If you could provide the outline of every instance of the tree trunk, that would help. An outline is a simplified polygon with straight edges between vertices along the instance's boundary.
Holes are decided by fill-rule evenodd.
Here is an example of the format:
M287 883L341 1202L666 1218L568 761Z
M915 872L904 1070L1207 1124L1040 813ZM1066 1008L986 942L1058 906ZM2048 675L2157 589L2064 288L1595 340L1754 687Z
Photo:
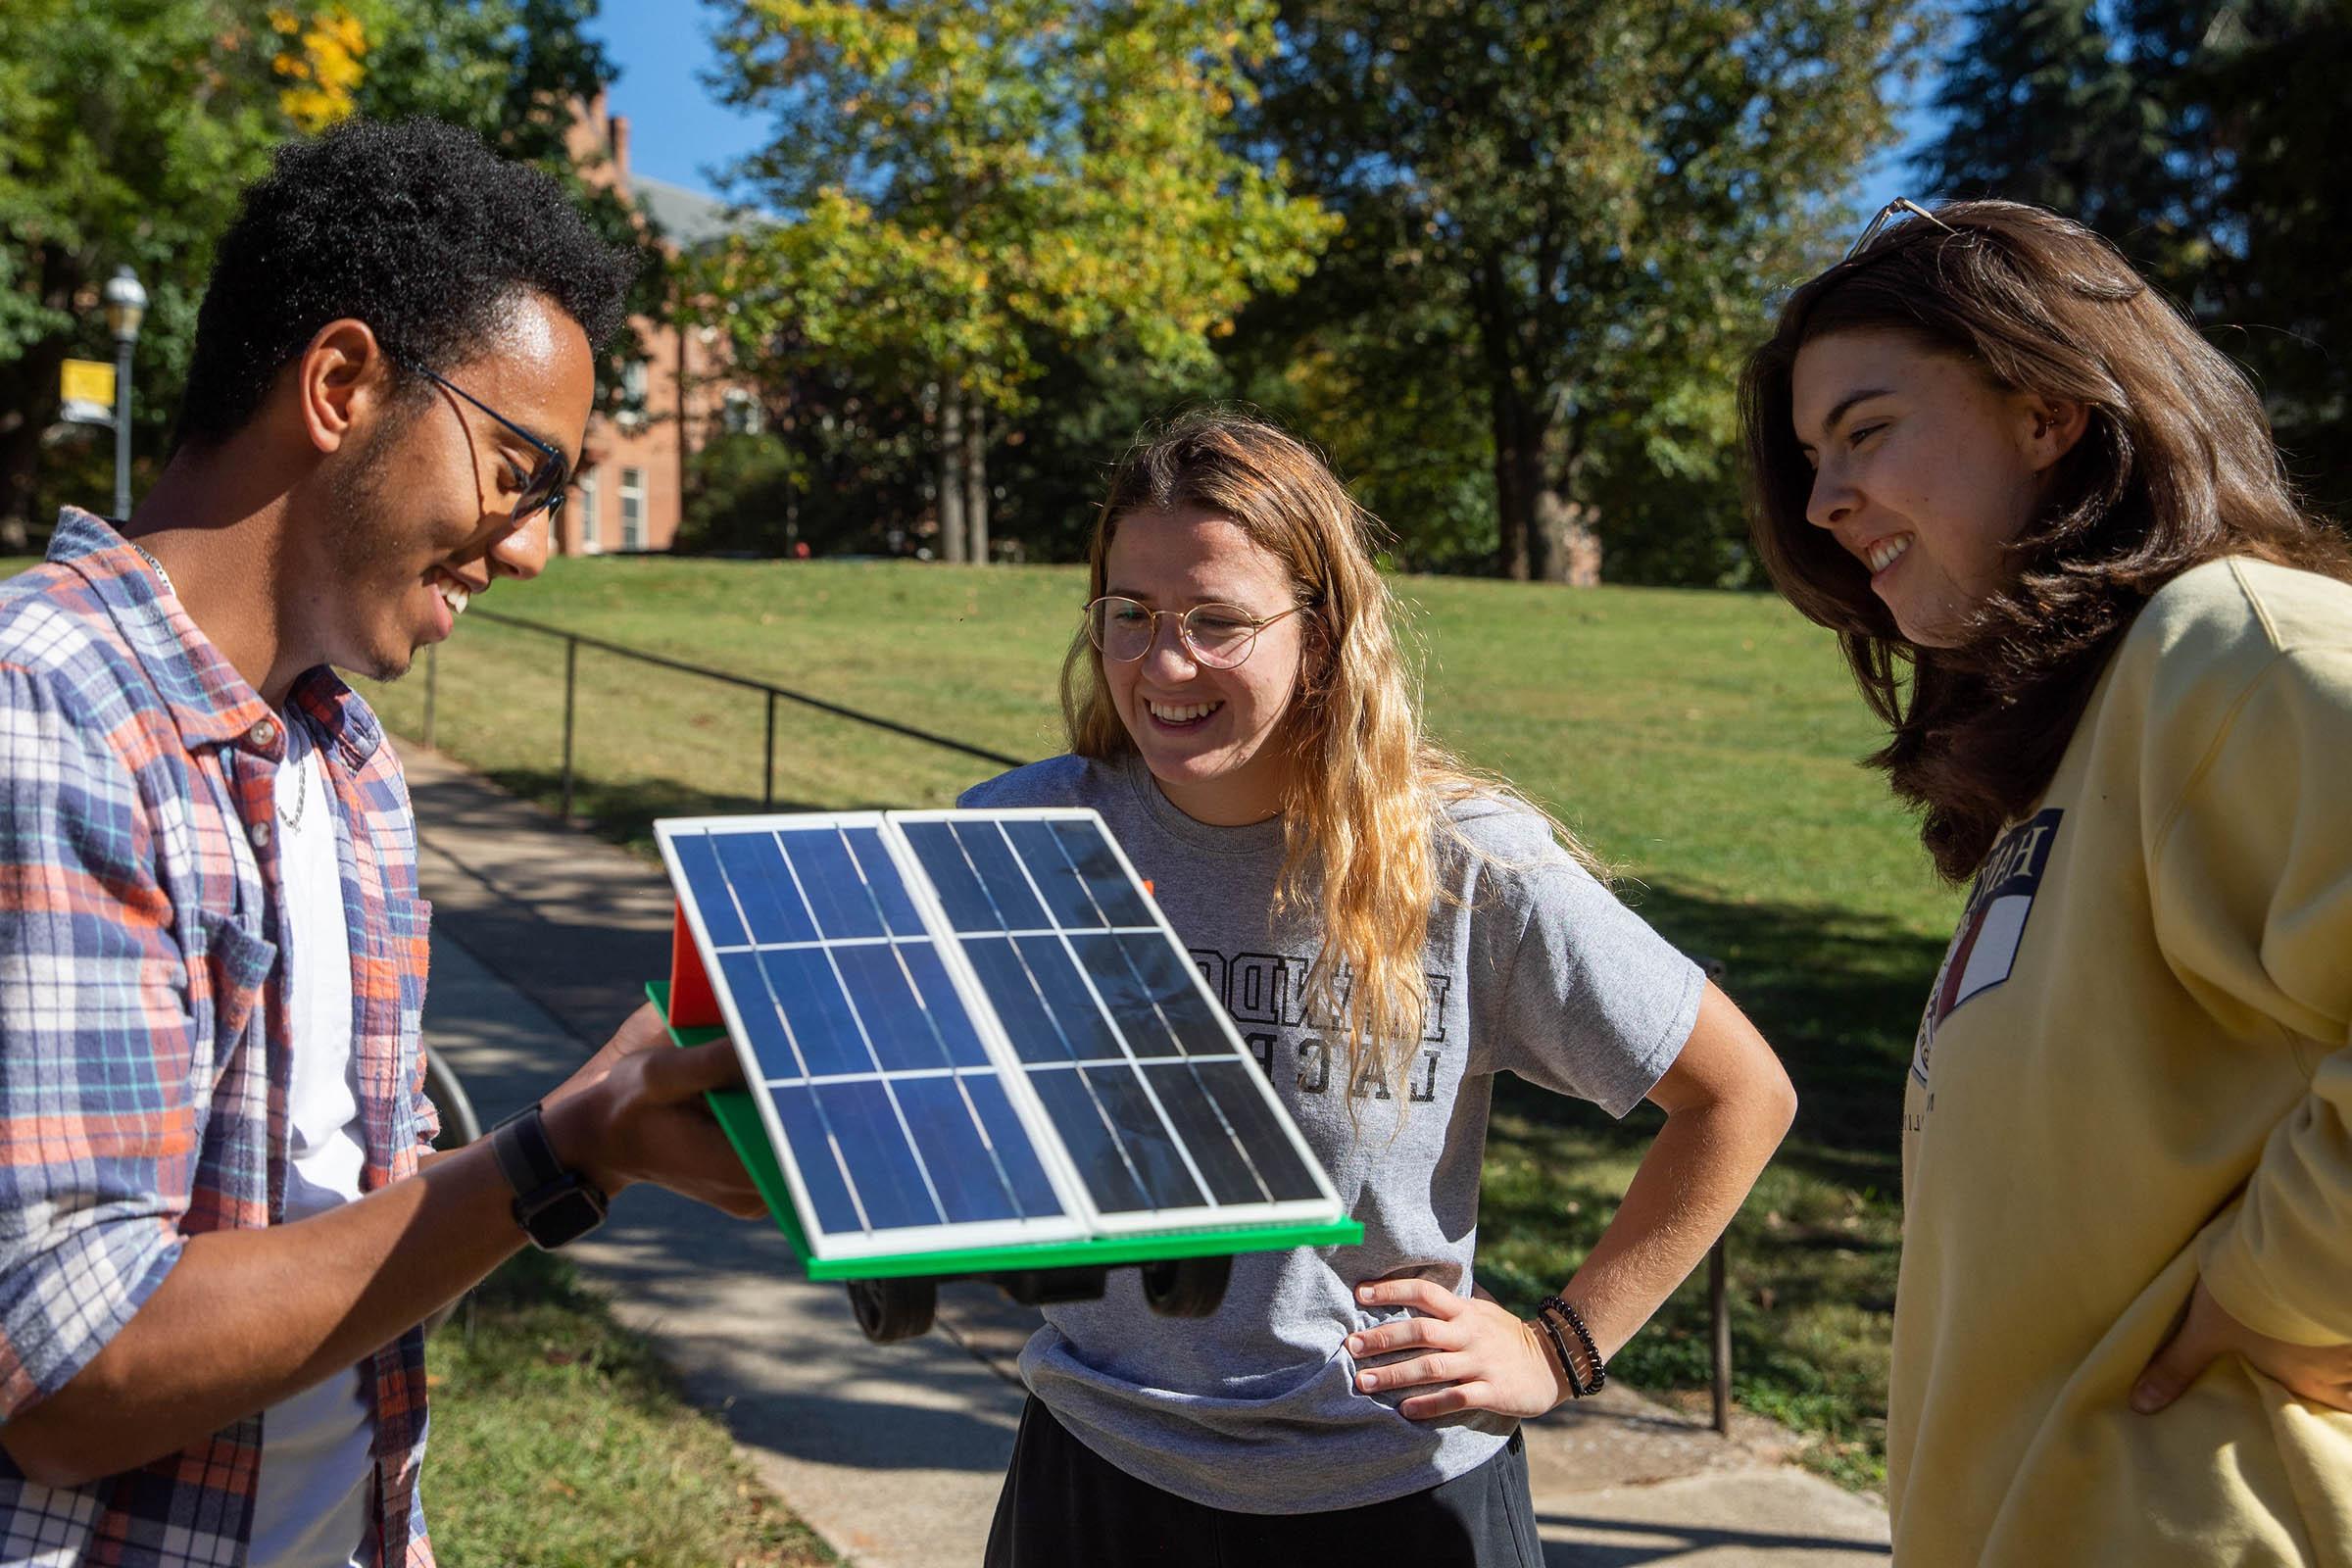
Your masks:
M1499 564L1504 575L1513 580L1526 581L1540 577L1542 541L1536 518L1536 500L1542 488L1542 457L1540 448L1522 433L1516 422L1498 407L1494 432L1496 488L1499 517Z
M941 560L956 564L966 561L967 537L965 512L965 449L960 389L949 384L942 384L939 405L937 505Z
M1535 537L1540 541L1538 575L1544 580L1581 587L1598 586L1600 579L1600 546L1592 524L1592 508L1572 499L1562 488L1546 483L1537 490L1533 510Z
M1574 499L1570 488L1576 464L1553 462L1554 450L1574 437L1521 396L1513 382L1499 376L1491 384L1496 490L1499 517L1499 566L1510 579L1592 586L1600 582L1600 554L1591 507Z
M974 564L987 564L991 559L990 522L990 503L987 470L986 415L983 406L975 405L969 410L965 422L965 511L969 558Z
M56 396L61 367L68 356L68 342L62 335L35 341L13 365L0 371L0 548L11 554L23 553L29 545L33 492L38 479L41 435L58 413Z

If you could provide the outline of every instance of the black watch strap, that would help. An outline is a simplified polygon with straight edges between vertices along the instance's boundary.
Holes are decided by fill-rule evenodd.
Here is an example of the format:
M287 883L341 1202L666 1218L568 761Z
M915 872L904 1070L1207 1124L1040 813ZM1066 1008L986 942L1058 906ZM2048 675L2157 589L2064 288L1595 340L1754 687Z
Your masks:
M541 1105L533 1103L497 1124L490 1137L494 1156L514 1195L511 1212L534 1245L552 1250L595 1228L606 1217L607 1196L584 1177L562 1163L546 1131Z
M535 1102L502 1120L492 1129L492 1147L503 1173L517 1197L528 1196L570 1174L558 1157L545 1129L542 1106Z

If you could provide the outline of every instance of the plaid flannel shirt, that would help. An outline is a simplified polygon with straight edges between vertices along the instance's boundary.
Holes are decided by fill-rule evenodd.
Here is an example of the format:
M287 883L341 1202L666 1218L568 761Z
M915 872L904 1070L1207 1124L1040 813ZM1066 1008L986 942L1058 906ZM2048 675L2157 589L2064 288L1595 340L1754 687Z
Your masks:
M56 1391L98 1354L165 1279L190 1234L281 1222L288 1162L286 1113L290 1052L279 952L285 919L274 831L274 773L286 751L278 717L202 633L146 562L99 517L68 509L43 565L0 586L0 1425ZM414 1173L438 1125L423 1092L418 1028L426 973L428 906L416 897L414 821L397 758L366 704L323 667L299 679L290 701L315 726L334 801L353 973L353 1027L367 1191ZM263 1444L259 1412L177 1453L81 1488L56 1490L27 1480L0 1450L0 1562L229 1565L244 1561ZM414 1330L369 1358L376 1490L374 1540L384 1564L430 1565L417 1491L426 1425L422 1335Z

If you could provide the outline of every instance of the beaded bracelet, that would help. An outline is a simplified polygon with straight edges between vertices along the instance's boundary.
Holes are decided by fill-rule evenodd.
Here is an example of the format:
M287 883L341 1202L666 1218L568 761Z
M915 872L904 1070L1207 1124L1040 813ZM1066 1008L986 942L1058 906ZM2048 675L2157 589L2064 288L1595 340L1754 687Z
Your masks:
M1544 1299L1538 1307L1538 1320L1549 1327L1550 1315L1556 1312L1575 1336L1582 1348L1591 1369L1589 1381L1580 1376L1572 1359L1567 1356L1563 1346L1563 1370L1568 1377L1573 1395L1580 1398L1598 1393L1606 1383L1606 1366L1594 1341L1575 1308L1556 1295ZM1555 1328L1551 1333L1556 1343L1559 1337Z

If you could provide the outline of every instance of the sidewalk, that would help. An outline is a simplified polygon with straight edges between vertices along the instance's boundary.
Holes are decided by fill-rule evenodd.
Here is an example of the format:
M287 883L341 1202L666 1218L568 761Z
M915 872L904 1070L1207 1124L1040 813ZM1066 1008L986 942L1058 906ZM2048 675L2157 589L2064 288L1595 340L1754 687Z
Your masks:
M941 1331L907 1344L875 1348L859 1335L839 1288L802 1280L789 1247L770 1226L739 1223L657 1190L624 1194L608 1225L570 1250L626 1320L653 1333L698 1403L720 1414L767 1486L859 1568L944 1568L978 1562L1023 1398L1011 1363L1035 1317L981 1285L949 1286L941 1295ZM456 1065L486 1123L541 1092L587 1055L667 968L670 897L658 867L555 821L435 754L402 743L419 826L420 879L436 913L425 1029ZM1834 1568L1886 1560L1884 1510L1775 1459L1768 1423L1754 1422L1731 1443L1634 1393L1614 1389L1528 1426L1531 1477L1547 1568L1622 1568L1652 1562L1702 1568Z

